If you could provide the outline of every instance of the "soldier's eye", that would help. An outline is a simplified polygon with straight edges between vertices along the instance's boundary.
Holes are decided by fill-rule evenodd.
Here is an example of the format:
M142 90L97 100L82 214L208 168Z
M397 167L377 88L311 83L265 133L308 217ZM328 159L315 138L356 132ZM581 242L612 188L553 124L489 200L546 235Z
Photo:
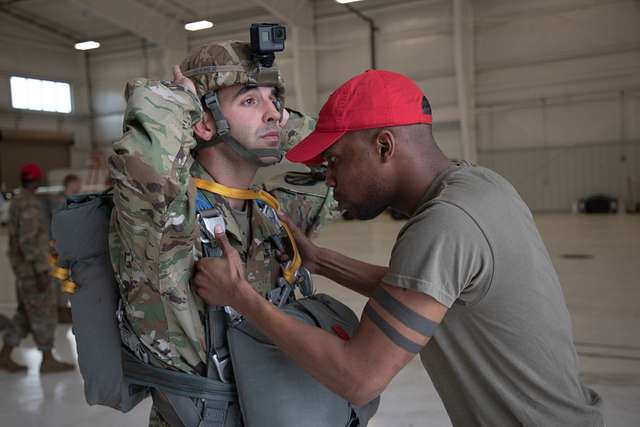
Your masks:
M250 97L245 99L242 102L243 105L255 105L257 102L256 98Z

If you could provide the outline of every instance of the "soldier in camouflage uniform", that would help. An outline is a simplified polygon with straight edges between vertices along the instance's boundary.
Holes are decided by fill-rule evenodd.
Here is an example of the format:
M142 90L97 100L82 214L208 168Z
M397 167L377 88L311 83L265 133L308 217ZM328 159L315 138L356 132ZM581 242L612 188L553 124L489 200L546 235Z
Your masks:
M48 218L45 206L35 194L36 189L43 178L43 173L39 166L33 163L25 165L21 168L22 190L11 202L9 218L9 257L16 281L16 291L18 302L18 308L4 336L4 345L0 354L0 368L12 372L25 371L27 368L14 362L11 358L11 352L28 333L32 333L35 343L43 353L43 357L40 372L45 373L65 371L74 369L73 365L57 361L52 354L56 321L56 304L55 289L51 284L49 277L48 255L49 251L48 238Z
M230 240L242 255L249 280L256 289L265 296L276 287L282 273L275 242L287 236L259 202L227 198L215 193L196 189L193 178L244 189L249 187L259 167L280 161L280 146L290 147L312 131L315 122L300 113L279 109L278 104L282 102L283 86L279 76L265 84L255 80L249 45L240 41L206 45L184 61L179 68L191 79L182 76L180 69L173 70L177 78L171 83L139 79L128 82L126 90L127 107L124 120L124 136L113 144L115 153L109 158L109 167L114 186L114 204L110 235L110 253L114 271L122 296L125 316L136 340L124 344L153 365L197 375L204 375L207 362L204 319L206 310L202 300L189 286L195 262L201 255L200 231L196 217L196 205L198 197L220 210ZM313 231L335 208L330 192L328 203L322 197L310 196L306 198L290 193L284 205L305 229ZM213 92L218 95L221 108L230 127L232 143L216 134L216 120L209 109L203 106L205 95ZM153 406L150 425L166 425Z

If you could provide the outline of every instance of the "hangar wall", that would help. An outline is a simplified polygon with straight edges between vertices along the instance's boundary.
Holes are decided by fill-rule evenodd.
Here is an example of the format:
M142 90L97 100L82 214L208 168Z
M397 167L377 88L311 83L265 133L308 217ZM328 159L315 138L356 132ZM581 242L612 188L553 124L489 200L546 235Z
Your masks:
M0 129L58 132L66 132L74 134L75 143L71 151L71 167L82 168L89 154L91 142L90 117L88 107L87 80L84 55L70 48L65 48L54 42L60 42L56 36L19 21L6 14L0 14L0 41L3 47L0 56ZM11 76L17 76L66 82L71 84L73 112L69 114L64 114L18 110L12 109L10 86L9 80Z
M511 181L534 211L569 211L574 200L595 193L605 193L621 198L629 208L640 202L640 24L640 4L636 1L604 0L598 1L546 0L533 2L500 0L476 0L472 2L474 21L476 139L479 164L493 168ZM377 52L378 67L396 70L416 80L430 99L434 110L434 130L437 141L448 156L462 157L460 121L453 54L453 30L451 1L402 1L392 6L361 8L379 27ZM316 10L318 53L319 99L323 102L334 87L369 65L368 24L352 14L335 15L338 6L324 1Z
M576 199L594 193L603 192L620 198L630 207L640 202L640 24L640 4L636 1L537 1L534 6L499 0L482 0L474 3L476 14L475 34L476 44L476 98L479 162L504 174L516 187L530 206L537 211L566 211Z
M537 1L473 0L473 27L475 116L478 163L493 168L510 179L534 211L568 211L577 198L601 191L622 198L629 207L640 203L640 25L640 6L636 0L541 0ZM88 68L92 98L93 121L89 124L84 55L67 50L42 48L35 43L47 36L17 28L28 36L3 52L0 68L3 77L15 73L72 82L76 110L69 116L11 111L8 82L4 77L0 86L0 126L41 129L70 129L77 135L74 164L81 165L89 147L92 124L96 144L106 149L120 135L124 102L122 98L124 81L135 76L168 77L158 48L133 36L115 37L103 43L103 48L89 53ZM430 99L434 110L434 133L447 156L462 158L461 130L455 69L452 1L448 0L411 0L400 2L373 0L356 5L378 25L376 51L378 67L403 72L418 82ZM315 1L318 107L337 85L370 66L368 24L333 1ZM274 20L268 16L256 16L219 24L210 35L190 34L189 47L194 48L209 41L236 38L246 39L248 23ZM295 108L297 101L293 82L294 65L290 50L279 58L287 86L287 103ZM3 24L1 36L8 40L12 31ZM36 71L46 69L46 76Z

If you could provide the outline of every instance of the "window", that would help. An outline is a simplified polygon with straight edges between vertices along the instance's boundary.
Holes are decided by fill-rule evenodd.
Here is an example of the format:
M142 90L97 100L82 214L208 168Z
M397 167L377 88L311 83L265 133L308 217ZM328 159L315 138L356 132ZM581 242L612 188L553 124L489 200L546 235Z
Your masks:
M10 80L12 107L18 109L67 113L71 113L71 92L70 85L67 83L12 76Z

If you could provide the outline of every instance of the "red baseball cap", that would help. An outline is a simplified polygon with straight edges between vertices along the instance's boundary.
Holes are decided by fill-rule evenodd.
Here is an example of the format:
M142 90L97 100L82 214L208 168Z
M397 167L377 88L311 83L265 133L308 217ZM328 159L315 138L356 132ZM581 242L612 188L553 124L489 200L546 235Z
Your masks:
M35 181L33 180L43 179L44 175L43 171L38 164L34 163L29 163L22 166L20 170L21 178L23 179L30 180Z
M322 162L321 154L349 131L416 124L432 124L432 116L428 100L416 83L402 74L381 70L369 70L352 78L333 92L321 109L315 130L287 153L286 158L293 162L316 164Z

